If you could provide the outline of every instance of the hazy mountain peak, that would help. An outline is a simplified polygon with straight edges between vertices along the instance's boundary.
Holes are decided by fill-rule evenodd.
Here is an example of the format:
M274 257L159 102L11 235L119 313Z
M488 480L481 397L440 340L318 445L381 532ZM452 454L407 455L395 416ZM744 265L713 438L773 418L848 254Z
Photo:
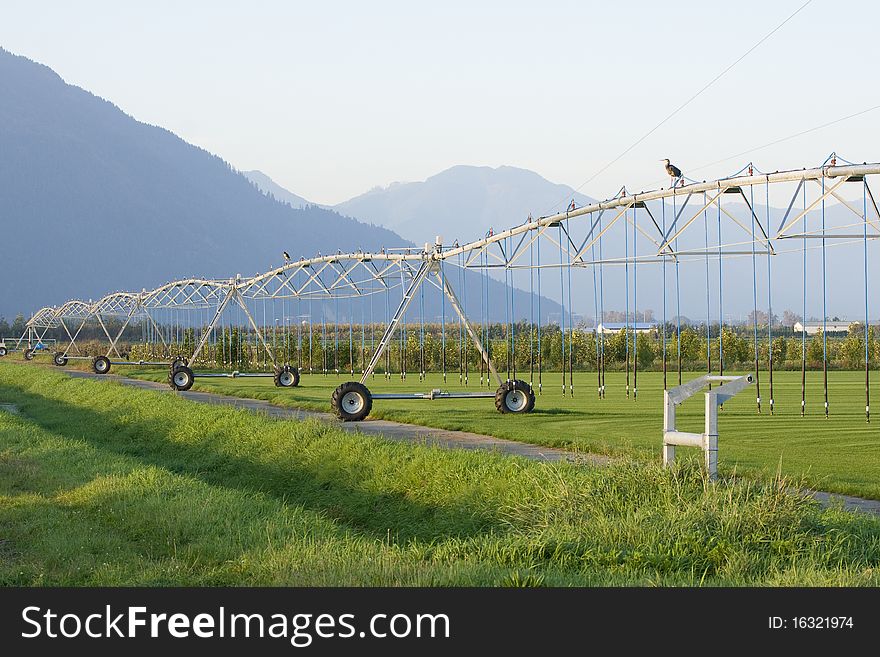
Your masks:
M592 202L590 198L577 193L570 187L549 181L533 171L506 165L497 167L461 164L453 166L429 177L423 181L398 183L378 188L335 206L339 212L390 228L417 244L431 239L440 231L448 244L457 239L464 242L481 237L490 227L497 230L521 223L528 215L539 216L563 208L572 197L580 205Z

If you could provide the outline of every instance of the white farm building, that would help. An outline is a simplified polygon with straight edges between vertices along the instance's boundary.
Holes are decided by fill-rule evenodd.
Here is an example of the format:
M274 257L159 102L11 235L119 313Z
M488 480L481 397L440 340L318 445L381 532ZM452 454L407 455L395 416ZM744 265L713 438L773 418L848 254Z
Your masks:
M796 322L793 327L794 333L801 333L806 332L807 335L814 335L822 333L823 329L828 333L849 333L850 321L829 321L824 322L824 327L822 321L818 321Z
M659 326L657 322L631 322L628 324L621 322L608 322L604 323L600 323L598 327L598 332L605 334L614 334L626 329L630 332L637 333L649 334L658 330Z

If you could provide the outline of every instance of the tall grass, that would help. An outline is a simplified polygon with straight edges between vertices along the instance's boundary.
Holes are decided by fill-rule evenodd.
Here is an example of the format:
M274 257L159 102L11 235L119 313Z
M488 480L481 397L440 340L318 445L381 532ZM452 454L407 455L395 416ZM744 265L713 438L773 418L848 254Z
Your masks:
M756 413L757 386L753 385L725 404L720 416L720 467L723 473L771 477L781 465L783 473L819 490L880 499L880 446L875 423L865 423L864 372L829 372L830 418L824 419L822 373L808 373L806 384L806 417L800 417L801 379L800 372L775 372L774 377L775 413L768 413L769 388L766 373L761 373L762 414ZM643 372L638 375L638 400L624 394L625 378L621 372L606 375L607 397L597 400L595 375L575 374L575 396L562 395L559 386L561 372L543 372L543 393L538 396L535 411L527 416L499 415L486 399L447 399L431 402L408 400L375 400L371 417L488 435L546 446L606 454L634 456L653 461L659 458L663 409L663 381L661 373ZM304 375L297 389L276 389L270 379L222 379L196 378L195 389L266 400L274 404L328 411L332 389L352 377L347 373L339 376ZM444 382L441 376L429 374L426 380L374 377L366 383L373 392L410 392L441 388L453 391L473 391L478 388L478 377L465 388L454 375ZM695 395L676 411L679 430L702 432L704 407L703 395ZM124 373L167 383L167 371L134 370ZM680 458L696 455L696 450L680 449ZM684 382L701 375L697 372L684 372ZM669 373L669 386L677 385L677 373Z
M786 492L798 483L784 480L710 482L687 465L671 470L626 460L598 469L568 463L544 464L487 453L449 451L350 434L320 423L277 420L240 410L195 404L173 394L135 390L107 381L75 380L45 369L0 363L0 402L15 404L20 414L0 412L0 584L462 585L521 586L550 585L880 585L880 520L827 508Z

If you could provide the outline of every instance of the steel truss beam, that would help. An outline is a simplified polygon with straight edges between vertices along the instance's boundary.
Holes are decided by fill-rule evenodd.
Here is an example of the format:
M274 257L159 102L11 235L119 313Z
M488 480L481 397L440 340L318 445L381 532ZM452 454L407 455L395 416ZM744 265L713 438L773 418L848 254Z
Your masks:
M94 302L71 300L61 306L42 308L27 322L30 329L63 327L74 341L82 327L72 336L66 324L97 318L110 342L110 351L117 351L118 337L111 336L101 316L113 315L126 318L128 323L143 314L154 328L158 327L150 311L170 309L218 308L233 300L243 308L264 347L271 354L268 343L247 308L246 300L363 298L413 283L424 263L448 261L471 269L498 268L515 269L535 242L543 238L558 246L562 252L561 262L545 262L541 267L586 266L600 261L587 261L584 256L622 218L655 245L654 262L696 252L690 249L676 250L673 245L705 210L714 204L749 235L750 243L759 244L773 255L772 240L794 237L793 229L803 217L826 199L834 198L880 231L880 225L858 211L839 194L840 187L849 180L864 180L872 209L880 220L880 213L865 176L880 174L880 163L834 166L739 176L632 194L623 189L614 198L527 221L507 230L488 235L476 241L447 248L443 246L324 255L292 261L270 271L248 278L220 279L192 278L174 281L142 293L116 292ZM777 232L772 235L751 206L744 189L790 182L798 185ZM760 233L755 234L720 203L723 194L735 194L743 198ZM665 234L660 230L648 202L684 198ZM797 195L805 184L822 184L823 179L830 181L821 194L804 210L791 217ZM697 194L707 194L704 206L681 224L690 200ZM635 213L644 208L657 232L643 228L629 212ZM574 229L586 222L583 241L574 238ZM462 318L466 310L454 301L454 305ZM723 251L723 244L717 254L723 258L734 253ZM602 216L612 212L614 217L601 224ZM560 227L559 240L548 228ZM209 332L205 332L199 345L200 350ZM601 262L625 261L611 257ZM450 298L451 287L443 291Z

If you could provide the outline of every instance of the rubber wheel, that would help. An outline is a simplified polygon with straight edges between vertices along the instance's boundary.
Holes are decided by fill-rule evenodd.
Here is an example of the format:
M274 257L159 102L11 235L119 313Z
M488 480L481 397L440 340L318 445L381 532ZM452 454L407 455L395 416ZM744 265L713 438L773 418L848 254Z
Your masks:
M111 368L111 364L109 360L106 356L98 356L93 359L92 363L92 367L93 371L97 374L107 374Z
M358 382L346 382L336 388L331 399L331 405L335 414L343 421L361 421L369 415L372 407L372 396L367 387Z
M28 348L23 352L24 358L24 359L29 361L34 359L35 355L33 349Z
M182 357L178 356L173 359L169 365L168 382L171 387L174 388L173 380L174 374L179 367L187 366L187 361Z
M273 379L276 387L294 387L298 386L300 379L300 375L298 369L289 365L284 365L284 366L276 368Z
M188 366L182 365L176 369L171 377L171 385L175 390L182 391L190 390L194 382L194 375L192 370Z
M520 380L509 380L502 384L496 392L495 399L496 409L503 414L512 413L529 413L534 409L535 401L535 395L530 385L524 381Z
M8 353L7 347L3 346L1 347L0 348L0 357L6 356Z
M53 357L53 361L56 366L62 367L66 365L69 359L61 352L56 352Z

